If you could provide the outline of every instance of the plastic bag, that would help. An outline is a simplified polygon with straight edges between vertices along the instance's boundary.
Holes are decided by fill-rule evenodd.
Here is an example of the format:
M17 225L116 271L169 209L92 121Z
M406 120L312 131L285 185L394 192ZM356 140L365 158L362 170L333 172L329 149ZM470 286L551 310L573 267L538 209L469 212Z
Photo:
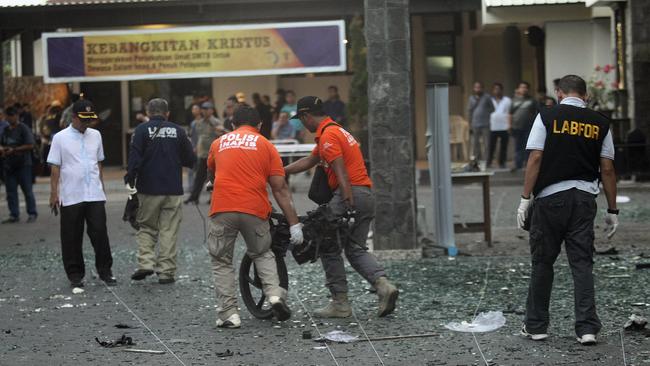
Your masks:
M506 320L501 311L491 311L487 312L483 312L476 316L471 323L464 321L460 323L456 322L451 322L445 325L445 328L455 331L462 332L469 332L476 333L493 331L505 325Z
M329 341L339 343L350 343L355 342L359 340L359 338L350 334L339 330L334 330L336 331L331 331L323 335L323 338L315 340L318 341Z

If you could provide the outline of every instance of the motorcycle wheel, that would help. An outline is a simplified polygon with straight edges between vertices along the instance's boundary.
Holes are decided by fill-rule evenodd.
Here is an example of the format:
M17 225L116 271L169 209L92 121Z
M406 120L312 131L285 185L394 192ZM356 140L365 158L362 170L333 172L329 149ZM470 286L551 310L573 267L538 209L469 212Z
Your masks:
M242 299L249 312L255 317L259 319L269 319L273 317L273 313L265 295L263 293L261 280L258 275L252 260L246 253L242 259L239 271L239 286ZM288 275L286 265L283 257L276 254L275 258L281 287L288 290Z

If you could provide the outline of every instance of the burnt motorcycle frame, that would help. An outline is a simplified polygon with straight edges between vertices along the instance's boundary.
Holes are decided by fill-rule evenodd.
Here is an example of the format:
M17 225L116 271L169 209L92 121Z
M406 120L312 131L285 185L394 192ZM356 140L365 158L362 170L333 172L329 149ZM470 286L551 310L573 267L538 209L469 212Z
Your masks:
M334 215L326 205L321 205L315 210L308 212L306 216L300 216L299 219L303 226L304 243L294 247L290 244L290 234L289 225L283 214L273 212L269 220L272 240L271 249L275 256L280 285L284 290L289 290L289 281L285 258L289 250L297 263L301 265L308 262L314 263L323 252L335 251L340 253L341 247L341 238L346 238L354 213L349 212L343 215ZM253 261L246 253L242 259L239 270L239 286L242 299L246 307L253 316L259 319L270 319L273 315L263 290L263 286L255 268Z

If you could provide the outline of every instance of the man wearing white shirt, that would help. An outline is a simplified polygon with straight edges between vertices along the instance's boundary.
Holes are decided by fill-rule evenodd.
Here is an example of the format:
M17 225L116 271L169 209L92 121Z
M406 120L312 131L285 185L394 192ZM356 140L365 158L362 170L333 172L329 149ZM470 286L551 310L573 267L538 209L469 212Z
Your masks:
M498 157L499 168L505 168L509 138L508 129L509 125L508 121L510 109L513 101L508 97L503 95L503 85L499 83L494 83L492 89L492 102L494 106L494 110L490 115L490 133L489 150L486 167L490 168L498 140L500 141L499 148L499 159Z
M60 206L61 218L61 235L62 259L67 276L73 287L82 287L85 274L85 268L82 247L83 239L84 221L87 225L87 232L95 252L95 264L99 278L108 285L115 285L116 281L112 274L112 256L107 231L105 205L106 198L104 188L101 163L104 159L101 134L97 130L87 127L98 118L91 102L87 100L80 100L74 103L72 124L54 136L47 160L52 167L50 205L56 215Z
M567 75L560 80L556 93L560 104L541 110L534 122L526 148L531 151L528 160L522 197L517 214L517 224L522 228L529 227L532 267L525 319L522 334L534 340L542 340L548 337L550 295L554 276L553 265L559 254L563 241L574 282L575 330L578 341L584 345L595 344L597 335L602 326L596 312L593 271L594 233L594 222L597 212L595 197L599 192L599 180L602 181L608 205L605 223L608 238L613 237L618 225L618 210L616 206L616 179L614 167L614 149L609 118L586 107L586 82L576 75ZM534 204L531 211L531 192L534 196Z

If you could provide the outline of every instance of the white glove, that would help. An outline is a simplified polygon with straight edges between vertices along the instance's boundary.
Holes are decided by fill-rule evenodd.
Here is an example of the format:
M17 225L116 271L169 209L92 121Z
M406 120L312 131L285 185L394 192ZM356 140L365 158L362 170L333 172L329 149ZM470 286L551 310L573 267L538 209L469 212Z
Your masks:
M526 199L522 197L520 203L520 204L517 210L517 223L518 227L523 229L524 228L524 224L530 208L531 203L531 199Z
M613 237L617 230L617 228L619 224L618 216L617 214L607 213L605 216L605 230L607 234L607 238L610 239Z
M299 223L294 225L290 226L290 243L294 245L298 245L302 244L304 239L302 230L303 224Z
M125 186L127 192L130 200L131 198L131 197L137 193L137 189L135 187L131 187L127 182Z

